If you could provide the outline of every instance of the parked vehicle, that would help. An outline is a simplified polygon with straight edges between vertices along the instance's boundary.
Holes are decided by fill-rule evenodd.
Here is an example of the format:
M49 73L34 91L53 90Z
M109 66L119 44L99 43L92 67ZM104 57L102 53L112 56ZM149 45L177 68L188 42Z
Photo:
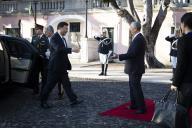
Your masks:
M38 65L38 60L40 56L39 55L36 49L32 46L30 42L26 40L21 38L13 37L5 35L0 35L0 83L1 87L3 84L9 83L13 83L26 86L32 88L33 86L33 82L34 76L33 74L36 69L36 68Z

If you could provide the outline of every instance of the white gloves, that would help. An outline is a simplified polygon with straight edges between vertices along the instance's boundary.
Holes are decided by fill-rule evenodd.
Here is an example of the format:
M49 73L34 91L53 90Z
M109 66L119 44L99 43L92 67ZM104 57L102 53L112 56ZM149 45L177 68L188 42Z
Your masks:
M48 48L45 54L47 59L49 59L50 55L50 50Z

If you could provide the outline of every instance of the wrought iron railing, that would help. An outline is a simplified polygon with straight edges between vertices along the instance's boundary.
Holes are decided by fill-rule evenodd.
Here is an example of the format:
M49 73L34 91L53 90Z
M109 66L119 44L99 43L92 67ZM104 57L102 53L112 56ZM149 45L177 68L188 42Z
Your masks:
M81 10L85 10L85 5L86 5L85 1L87 0L13 0L9 1L6 1L0 2L0 14L3 15L3 14L6 15L12 13L19 13L17 12L23 13L27 13L33 11L34 11L36 5L36 12L46 13L55 12L59 12L68 11L73 10L71 11L77 10L77 11ZM111 4L102 2L102 0L88 0L88 9L99 8L108 8L111 6L109 5ZM173 4L180 7L192 4L192 0L171 0ZM119 6L126 6L126 1L128 0L116 0ZM158 4L163 0L152 0L154 5Z

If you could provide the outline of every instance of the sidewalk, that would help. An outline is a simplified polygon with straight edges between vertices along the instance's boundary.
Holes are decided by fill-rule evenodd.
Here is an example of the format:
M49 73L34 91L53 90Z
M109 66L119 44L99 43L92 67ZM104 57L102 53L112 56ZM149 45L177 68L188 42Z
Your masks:
M128 77L127 74L124 73L124 64L120 63L109 63L108 72L107 71L107 76L99 76L97 75L101 72L101 68L99 62L90 62L92 63L84 64L72 64L73 66L72 71L69 71L69 76L73 78L78 78L92 80L101 80L118 81L128 81ZM146 73L143 75L142 82L151 83L167 83L167 84L171 83L170 78L171 80L172 74L172 69L146 69Z

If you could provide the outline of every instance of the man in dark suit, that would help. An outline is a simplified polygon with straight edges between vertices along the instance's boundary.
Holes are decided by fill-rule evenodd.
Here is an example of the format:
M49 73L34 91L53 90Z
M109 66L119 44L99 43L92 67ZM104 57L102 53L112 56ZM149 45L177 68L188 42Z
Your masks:
M68 48L67 42L66 41L64 37L68 31L68 24L65 22L60 22L57 27L57 32L51 37L50 46L50 51L51 53L49 61L48 70L48 78L47 83L42 92L41 99L41 107L44 108L48 108L50 107L48 103L47 104L48 97L50 93L55 86L60 80L70 101L72 106L76 105L82 102L77 100L77 97L73 91L71 87L71 84L69 79L67 70L71 70L71 64L69 60L68 55L72 52L76 52L77 54L80 50L80 49L76 47L72 48Z
M34 77L37 78L33 81L34 83L34 92L32 93L37 94L39 93L39 73L41 73L42 80L42 84L41 89L42 90L46 83L47 79L47 72L48 60L45 54L47 50L49 47L49 43L48 39L44 33L43 34L43 29L44 27L42 25L36 24L35 29L35 34L32 38L32 40L31 44L38 50L40 57L38 60L38 68L37 66L35 70Z
M45 33L48 38L50 44L51 37L53 36L54 32L54 28L50 25L46 28ZM64 94L64 92L63 88L61 84L61 82L60 82L56 85L58 85L58 99L62 99ZM48 60L50 56L50 51L48 48L46 53Z
M178 39L177 56L177 62L176 71L174 75L174 79L171 88L173 90L178 90L177 97L177 103L181 105L189 111L192 106L192 14L191 12L183 15L181 19L181 30L183 34L183 36ZM182 111L177 111L176 116L176 121L175 128L190 128L190 124L189 117L188 113L180 112Z
M141 81L142 75L145 71L144 58L145 52L146 42L143 36L140 32L141 26L139 22L132 22L130 28L133 39L126 54L114 55L113 59L114 58L119 58L120 61L125 60L126 60L125 65L125 73L129 75L130 96L131 100L131 106L129 106L129 109L137 109L135 113L138 114L142 114L146 112L146 108L144 100L144 98L141 86Z

